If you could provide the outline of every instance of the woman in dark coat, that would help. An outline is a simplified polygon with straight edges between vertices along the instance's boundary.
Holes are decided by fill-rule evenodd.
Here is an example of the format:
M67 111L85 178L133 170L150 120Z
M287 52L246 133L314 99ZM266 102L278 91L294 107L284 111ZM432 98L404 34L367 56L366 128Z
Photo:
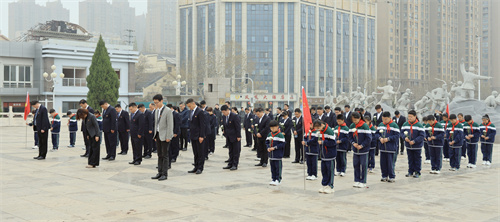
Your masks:
M90 145L89 155L88 160L88 164L85 168L94 168L99 165L100 149L100 141L101 137L100 132L99 125L96 118L93 114L89 113L87 109L82 109L78 109L76 116L79 121L80 119L86 122L84 125L86 130Z

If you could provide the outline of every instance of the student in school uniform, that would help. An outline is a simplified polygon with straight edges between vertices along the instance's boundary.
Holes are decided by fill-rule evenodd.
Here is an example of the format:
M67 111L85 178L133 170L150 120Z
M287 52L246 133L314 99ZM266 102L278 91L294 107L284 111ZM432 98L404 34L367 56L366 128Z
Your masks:
M495 125L491 123L489 116L485 114L482 118L482 124L480 125L481 135L481 149L483 156L483 165L489 166L491 165L492 157L492 153L493 145L495 141L496 131Z
M465 140L467 150L466 150L468 158L468 163L467 168L476 168L477 152L477 145L481 135L480 128L479 124L475 123L472 119L471 115L465 115L464 119L465 123L463 126L464 126L464 131L466 142Z
M33 128L34 134L34 147L33 145L32 149L38 149L38 143L39 143L37 130L34 123L35 123L35 118L36 110L32 110L32 112L31 112L34 117L31 123L27 123L25 124Z
M449 142L448 140L449 136L447 131L446 130L449 123L449 115L448 113L444 113L441 115L441 119L442 119L439 123L444 126L445 132L443 147L443 161L448 162L450 161L449 156Z
M427 132L425 131L429 126L427 116L424 116L422 119L422 123L424 130L424 145L425 159L424 164L430 164L430 156L429 147L427 139Z
M429 147L430 161L431 165L431 169L430 174L439 174L442 167L442 153L444 141L445 133L445 129L443 125L436 120L434 115L428 115L427 119L429 127L427 128L426 135L426 139Z
M78 130L78 126L76 118L76 114L74 114L70 111L67 112L68 120L68 124L67 122L69 133L70 143L71 144L66 147L70 148L74 148L75 147L76 137L76 133Z
M272 177L272 181L268 184L273 186L277 186L281 184L282 176L282 160L284 152L285 140L284 136L281 132L279 124L276 120L272 120L269 124L270 131L267 137L265 142L267 149L268 154L270 161L270 165Z
M425 134L425 130L422 124L418 120L416 111L410 110L408 113L408 121L404 123L401 129L402 134L401 135L405 142L405 147L407 151L408 161L408 173L404 176L409 177L419 178L421 174L421 153L423 145Z
M372 120L371 115L369 114L367 114L364 116L364 120L367 125L368 125L371 132L372 138L370 144L370 149L368 155L368 171L369 173L373 173L374 172L373 170L375 167L375 153L377 145L378 139L379 138L377 132L375 125L371 122Z
M318 139L318 133L311 124L310 130L304 135L304 140L302 141L302 145L304 145L306 156L307 171L308 177L307 175L306 180L317 180L317 173L318 151L318 146L319 148Z
M336 116L337 125L334 130L335 135L336 133L337 155L336 161L337 173L334 175L339 175L342 177L346 176L345 175L347 163L347 155L348 147L350 146L349 139L349 126L345 123L344 116L340 114Z
M335 135L333 130L323 122L320 120L315 120L313 126L318 131L318 135L319 153L321 157L321 170L323 178L321 182L322 186L319 190L320 194L321 193L329 194L334 193L334 183L335 159L337 154L335 138Z
M60 121L61 123L60 117L57 112L53 109L50 109L49 113L51 116L52 117L51 126L50 131L51 129L51 133L53 148L51 151L58 151L59 141L60 125L61 127Z
M464 135L464 140L462 145L461 154L461 159L464 160L466 159L467 155L467 141L465 137L467 136L467 135L464 130L463 137ZM466 123L467 124L462 113L458 113L457 116L459 122L465 127ZM465 128L464 129L465 131Z
M449 152L450 162L450 167L451 165L450 171L457 171L460 167L461 155L460 153L461 151L464 138L463 133L463 126L458 120L456 115L455 114L451 114L449 118L449 123L446 130L447 130L448 138L448 143L450 148Z
M391 118L391 113L386 111L381 114L382 118L382 121L377 129L379 134L379 141L378 145L380 150L380 164L382 175L381 181L384 182L395 183L394 160L394 156L398 150L398 146L400 135L400 130L398 126Z
M217 118L215 114L214 115L214 110L212 107L208 107L206 110L209 114L209 116L208 116L211 128L210 134L207 137L208 146L208 150L207 155L213 155L213 154L215 151L215 144L217 129Z
M366 186L367 174L368 156L371 145L372 134L370 129L368 125L361 119L361 114L355 111L352 115L352 123L349 129L349 140L352 147L353 153L354 183L353 187L358 188L365 188Z

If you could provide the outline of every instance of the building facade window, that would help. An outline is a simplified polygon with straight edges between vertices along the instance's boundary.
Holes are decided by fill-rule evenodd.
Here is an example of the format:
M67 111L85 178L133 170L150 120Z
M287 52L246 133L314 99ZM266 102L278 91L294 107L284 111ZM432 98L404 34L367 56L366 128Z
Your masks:
M64 86L77 87L86 87L87 85L86 79L87 75L87 69L84 67L63 67L63 72L65 76L65 77L62 82L63 87ZM119 69L117 73L119 75ZM119 77L120 80L120 76L117 77Z
M33 86L32 81L32 71L31 73L32 67L30 66L6 65L4 65L4 72L3 87L6 88L30 88Z

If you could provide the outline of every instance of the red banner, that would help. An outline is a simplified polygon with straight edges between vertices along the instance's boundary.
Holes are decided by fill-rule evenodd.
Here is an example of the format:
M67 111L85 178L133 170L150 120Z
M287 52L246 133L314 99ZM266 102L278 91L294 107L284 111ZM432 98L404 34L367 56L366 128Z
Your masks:
M27 95L25 105L24 116L24 120L26 120L31 110L30 107L29 91L28 93L27 91Z
M312 122L312 118L311 116L307 98L304 87L302 87L302 97L303 117L304 135L308 133L310 129L310 125Z

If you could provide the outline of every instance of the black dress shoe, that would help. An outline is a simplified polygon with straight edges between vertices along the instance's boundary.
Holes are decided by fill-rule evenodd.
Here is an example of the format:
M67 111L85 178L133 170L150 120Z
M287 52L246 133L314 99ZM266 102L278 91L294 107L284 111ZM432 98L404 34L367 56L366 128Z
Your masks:
M116 160L115 159L115 157L111 157L107 160L112 161Z
M262 164L262 167L267 167L267 163L263 163L265 164Z
M225 163L229 163L230 161L230 159L229 159L225 161Z
M301 159L300 164L304 164L304 160L303 162Z
M254 166L263 166L263 164L261 163L257 164Z
M158 179L162 176L159 174L158 174L155 176L150 178L153 179Z
M80 157L89 157L89 155L87 154L83 154L85 155L80 155ZM104 159L104 158L103 157L103 159Z
M209 158L210 157L205 157L205 160L208 160Z
M176 159L172 159L171 162L174 163L176 162Z
M254 148L250 151L256 151L258 149Z
M237 167L234 166L229 169L232 171L237 170Z
M140 165L142 163L138 162L135 162L134 165Z
M197 174L201 174L203 172L201 170L197 170L196 173Z
M229 165L225 167L222 168L225 169L231 169L233 167Z
M150 155L147 155L143 158L148 159L149 159L153 156Z
M171 169L171 165L167 167L169 168L167 169Z
M38 159L39 157L38 155L37 157L33 157L33 159Z
M187 148L183 148L182 151L187 151Z
M228 148L228 146L226 145L224 146L222 147L224 148Z
M157 153L157 150L155 150L151 152L156 153Z
M160 181L167 180L167 176L163 175L159 178L157 179Z
M121 152L117 154L121 155L126 155L128 153L126 152Z
M135 164L135 162L133 161L131 162L128 163L130 164Z
M101 159L105 160L110 159L110 157L108 156L107 155L106 157ZM83 155L82 154L82 156L83 156Z
M192 170L187 172L190 173L196 173L198 171L195 169Z
M296 160L291 163L298 163L300 162Z
M36 159L38 160L44 160L45 158L46 157L41 157L41 156Z
M405 152L400 152L400 155L403 155L404 153Z

